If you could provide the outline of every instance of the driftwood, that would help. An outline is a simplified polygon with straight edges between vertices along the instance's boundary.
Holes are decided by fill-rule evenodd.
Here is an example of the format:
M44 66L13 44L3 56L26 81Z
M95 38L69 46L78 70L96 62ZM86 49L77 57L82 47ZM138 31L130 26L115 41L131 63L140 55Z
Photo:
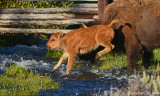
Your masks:
M18 28L0 28L0 33L38 33L51 34L58 32L68 33L68 32L72 30L68 30L54 29L32 29Z
M93 22L96 20L92 19L71 19L69 20L55 20L41 21L34 21L22 20L16 21L18 20L0 20L0 25L41 25L46 26L61 25L70 25L79 24Z
M47 19L53 20L57 20L72 19L76 18L79 19L93 19L93 17L97 16L95 15L82 15L68 14L0 14L0 20L49 20Z
M73 7L78 8L98 8L98 5L95 3L91 3L87 4L88 3L84 4L73 4L72 8Z
M51 13L66 12L71 12L77 14L96 14L97 16L98 12L98 8L75 8L72 7L68 8L12 8L4 9L0 9L0 14L4 14L13 13L17 14L24 13Z
M42 26L46 26L65 25L81 25L86 28L87 26L85 25L92 23L90 24L97 22L98 17L98 6L97 4L98 0L18 0L21 1L74 1L86 1L89 3L77 4L73 4L73 6L68 8L10 8L4 9L0 8L0 25L4 26L9 25L19 25L17 26L26 25L30 25L34 26L38 25ZM0 33L39 33L50 34L60 31L66 33L72 30L68 30L52 29L38 29L20 28L0 28ZM63 14L64 13L66 14Z
M33 20L31 19L36 20L41 20L54 19L54 20L57 19L68 19L75 18L75 15L73 14L0 14L0 19L3 20Z
M94 2L99 0L18 0L21 1L89 1Z

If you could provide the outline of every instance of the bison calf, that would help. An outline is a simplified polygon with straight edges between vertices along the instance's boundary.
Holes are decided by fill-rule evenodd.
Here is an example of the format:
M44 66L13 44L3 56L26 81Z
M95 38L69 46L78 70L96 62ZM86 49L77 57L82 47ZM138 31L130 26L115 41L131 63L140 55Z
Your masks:
M54 71L63 63L61 62L65 61L68 57L67 70L66 72L68 76L69 74L71 69L74 63L75 57L79 54L85 54L94 50L100 46L106 47L103 50L97 53L95 59L99 59L99 57L107 53L113 49L114 47L115 46L111 44L111 42L114 37L114 30L112 29L112 25L120 20L116 19L109 24L107 25L95 25L91 27L85 28L81 28L73 30L66 34L61 33L63 32L58 32L54 34L52 34L49 40L46 45L48 49L53 50L60 50L64 52L58 63L52 70L53 71Z

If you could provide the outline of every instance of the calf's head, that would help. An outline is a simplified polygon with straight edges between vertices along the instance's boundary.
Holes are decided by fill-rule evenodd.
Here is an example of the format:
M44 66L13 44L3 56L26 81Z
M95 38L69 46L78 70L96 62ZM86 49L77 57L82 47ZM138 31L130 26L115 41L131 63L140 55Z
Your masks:
M52 50L59 50L60 46L60 42L61 38L65 35L63 34L65 33L59 32L52 34L46 45L47 47L47 49Z

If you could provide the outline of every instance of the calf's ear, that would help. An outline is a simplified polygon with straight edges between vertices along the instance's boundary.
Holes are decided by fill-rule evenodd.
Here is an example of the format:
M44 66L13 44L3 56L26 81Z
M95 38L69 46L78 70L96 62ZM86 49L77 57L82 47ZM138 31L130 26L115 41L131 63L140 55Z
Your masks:
M67 34L62 32L60 34L60 38L61 38L65 35Z

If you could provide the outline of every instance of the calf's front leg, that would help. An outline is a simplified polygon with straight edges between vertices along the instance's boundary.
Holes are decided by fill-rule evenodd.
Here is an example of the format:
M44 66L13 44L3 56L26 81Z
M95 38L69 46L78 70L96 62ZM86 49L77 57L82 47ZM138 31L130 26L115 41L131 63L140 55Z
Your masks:
M68 58L67 53L63 53L63 54L60 59L58 63L57 62L57 66L56 64L52 70L53 73L63 62L64 61Z
M74 65L74 61L76 56L72 56L74 55L70 56L69 55L67 66L66 74L69 75L73 65Z

